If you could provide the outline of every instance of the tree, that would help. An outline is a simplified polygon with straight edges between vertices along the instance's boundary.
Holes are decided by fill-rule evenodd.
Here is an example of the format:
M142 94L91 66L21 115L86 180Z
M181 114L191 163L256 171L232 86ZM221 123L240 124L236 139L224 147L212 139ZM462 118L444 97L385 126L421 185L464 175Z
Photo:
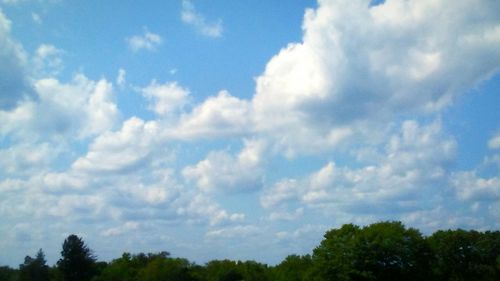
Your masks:
M191 265L188 260L179 258L170 258L158 256L154 258L139 272L138 277L138 281L190 281L195 280L193 276L191 276L190 271Z
M263 264L253 261L246 261L244 262L238 262L237 266L239 269L243 277L242 279L246 281L267 281L268 279L268 269L267 265Z
M431 255L421 234L416 229L407 229L399 222L383 222L373 224L362 229L351 224L345 225L338 229L330 230L325 234L325 238L314 251L313 256L314 279L319 280L382 280L386 281L395 280L425 280L429 267L428 263Z
M435 260L433 270L436 276L436 280L499 280L500 276L500 231L482 233L475 231L458 230L438 231L428 238L429 243L435 256Z
M18 280L18 273L20 273L16 270L7 266L0 266L0 280L5 281L13 281Z
M214 260L207 263L206 265L207 281L237 281L244 280L243 275L236 262L229 260Z
M311 268L312 262L310 255L301 256L295 255L289 255L278 265L273 269L274 274L272 280L279 281L304 281L309 280L309 272Z
M323 238L325 238L313 252L313 262L314 280L320 280L331 281L335 280L342 281L346 281L351 280L350 276L354 274L354 269L352 261L356 259L354 250L357 242L357 238L361 230L358 226L351 224L345 224L339 229L333 229L326 232Z
M43 249L39 249L35 258L28 256L25 257L24 263L20 265L19 280L22 281L49 281L50 279L49 268L46 264L45 256L42 250Z
M65 281L90 281L95 274L95 263L96 259L91 250L87 247L82 239L77 236L72 234L66 238L62 246L61 254L62 258L58 261L58 266Z

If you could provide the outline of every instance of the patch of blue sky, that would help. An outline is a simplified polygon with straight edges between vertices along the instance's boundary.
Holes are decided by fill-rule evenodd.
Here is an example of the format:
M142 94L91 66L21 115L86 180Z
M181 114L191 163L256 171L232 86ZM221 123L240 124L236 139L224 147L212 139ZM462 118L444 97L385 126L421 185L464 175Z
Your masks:
M457 170L466 170L473 169L480 166L486 156L491 154L492 150L488 146L488 141L500 131L500 75L497 74L492 77L484 81L478 83L478 85L459 98L452 106L443 113L442 120L446 127L458 142L457 160L455 163Z

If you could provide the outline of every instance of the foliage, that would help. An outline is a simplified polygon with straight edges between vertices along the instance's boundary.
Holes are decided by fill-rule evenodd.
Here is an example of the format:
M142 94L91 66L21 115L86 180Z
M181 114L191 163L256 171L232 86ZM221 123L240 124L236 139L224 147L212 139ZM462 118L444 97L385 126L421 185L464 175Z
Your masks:
M16 270L7 266L0 266L0 280L5 281L13 281L18 280L18 274L19 274L18 270Z
M449 231L439 231L435 233L428 239L435 256L435 261L434 274L438 280L500 280L500 231L482 233L475 231L454 230L456 231L447 230Z
M430 250L420 232L414 229L407 229L399 222L383 222L373 224L363 228L349 224L343 226L339 229L330 230L325 234L325 238L313 253L314 275L317 280L424 280L428 278L429 266Z
M42 250L43 249L39 249L35 258L28 256L25 257L24 263L19 266L19 281L50 281L49 268L46 264L45 256Z
M62 258L58 262L58 266L62 274L64 281L90 281L96 272L95 263L96 259L91 250L87 247L82 239L75 235L70 235L65 240L63 244L61 254Z
M196 265L185 259L171 257L169 252L129 254L124 252L121 257L109 262L97 262L92 252L78 236L72 234L64 241L60 259L55 267L48 267L41 249L34 258L27 256L18 270L7 267L0 267L0 281L23 281L27 280L58 281L240 281L326 281L334 280L345 281L385 280L466 281L487 281L500 280L500 231L488 231L484 232L459 230L437 231L429 237L424 237L418 230L405 227L401 222L380 222L363 227L350 224L326 232L323 240L313 251L312 255L289 255L279 264L272 267L253 261L214 260L202 265Z
M271 280L278 281L304 281L309 280L309 277L312 264L312 260L310 255L301 256L297 255L289 255L280 264L275 267L273 271Z
M237 265L236 261L224 260L214 260L206 264L206 281L236 281L243 280L243 276Z

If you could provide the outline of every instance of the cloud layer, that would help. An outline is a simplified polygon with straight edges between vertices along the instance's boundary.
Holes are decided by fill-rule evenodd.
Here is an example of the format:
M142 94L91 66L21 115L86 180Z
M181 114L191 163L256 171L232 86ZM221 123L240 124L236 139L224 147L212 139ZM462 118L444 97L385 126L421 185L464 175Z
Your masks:
M61 74L67 67L63 60L69 52L49 43L40 43L30 54L11 36L11 22L0 9L0 177L0 233L6 233L0 248L23 255L42 241L57 246L66 233L81 232L103 247L114 244L110 252L123 250L124 245L140 245L140 250L166 244L178 246L194 255L217 250L220 241L230 238L239 249L249 250L257 259L264 248L284 255L290 247L299 251L329 227L349 222L364 224L383 219L396 219L430 232L438 228L459 227L483 229L500 227L500 136L497 131L488 132L489 139L480 144L486 151L481 163L471 163L465 168L459 165L461 142L447 127L446 112L460 97L497 74L500 64L500 2L457 0L452 5L446 0L388 1L372 7L368 1L319 0L317 9L307 9L304 15L302 40L284 47L268 61L262 74L256 77L255 93L247 99L223 89L200 101L183 81L158 82L154 77L136 80L132 69L115 66L116 87L110 78L91 79L80 71L62 78ZM222 21L209 21L188 1L182 1L181 20L206 37L222 37ZM143 34L126 38L126 45L132 52L159 50L163 37L145 29ZM127 115L120 102L132 96L142 101L142 115Z

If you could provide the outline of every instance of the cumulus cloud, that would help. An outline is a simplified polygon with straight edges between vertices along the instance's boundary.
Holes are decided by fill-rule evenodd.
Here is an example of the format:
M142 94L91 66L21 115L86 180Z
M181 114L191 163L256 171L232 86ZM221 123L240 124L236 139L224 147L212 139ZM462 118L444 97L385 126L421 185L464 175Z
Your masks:
M187 0L183 0L182 3L181 18L183 22L194 27L199 33L205 36L214 38L221 37L223 32L223 28L221 19L214 22L208 22L203 15L196 11L195 7L191 1Z
M429 114L439 112L467 89L496 72L500 63L500 52L497 46L500 38L498 17L494 11L500 9L499 3L488 1L474 4L467 0L455 2L452 6L446 1L388 1L372 7L365 1L341 1L323 0L316 10L307 10L303 24L304 35L301 43L291 43L269 61L263 74L257 78L256 93L252 101L255 122L259 131L266 132L279 143L288 154L315 149L326 149L337 146L346 137L357 135L352 132L380 131L388 120L405 113Z
M35 87L40 97L41 102L35 108L43 118L37 118L36 126L56 133L71 133L81 137L92 136L108 130L113 127L118 116L118 110L114 101L112 85L104 79L97 81L91 81L83 75L77 74L70 83L64 84L53 78L39 80L35 83Z
M444 190L432 190L445 183L449 179L448 166L455 157L456 144L454 140L441 132L441 124L437 122L423 126L414 121L406 121L401 126L388 140L387 146L379 148L380 152L377 162L355 169L345 166L338 166L333 162L329 162L322 168L304 179L285 179L279 182L264 192L261 198L262 207L273 210L285 207L291 202L299 202L313 208L318 208L331 211L364 214L384 213L391 212L399 213L409 212L434 201L431 194Z
M157 48L162 42L163 41L160 35L147 31L149 30L144 30L144 34L142 35L135 35L126 39L127 42L129 47L132 51L137 52L142 50L153 51L157 49Z
M74 139L81 139L96 135L110 129L114 126L119 114L114 99L112 85L104 79L97 81L90 80L82 74L78 74L69 83L63 83L53 78L40 79L35 82L34 86L38 99L34 101L25 101L11 111L0 111L0 116L5 123L0 124L0 133L5 136L9 136L33 141L37 140L52 139L64 136Z
M268 216L254 218L266 223L279 221L277 228L312 214L318 221L332 218L335 222L366 223L382 219L397 219L432 230L443 227L469 226L474 228L499 226L500 179L489 170L455 171L454 163L458 144L439 121L423 122L419 120L433 120L460 95L497 72L500 64L500 23L496 11L500 10L499 2L458 0L451 5L445 0L387 1L371 7L367 1L320 0L317 9L306 10L301 42L289 44L269 61L263 73L256 78L255 95L250 99L243 99L224 90L191 107L189 90L176 82L161 83L154 81L138 90L156 115L150 120L127 116L121 125L112 85L107 79L92 80L78 73L69 82L54 78L63 68L62 51L51 44L41 44L30 59L10 33L10 22L0 10L0 146L0 214L6 221L0 228L11 229L19 241L35 239L25 234L31 225L16 225L15 218L57 219L62 226L50 225L60 233L78 225L82 229L96 222L107 227L89 227L89 232L106 237L115 237L139 230L150 221L172 224L194 224L209 228L204 238L235 238L255 235L261 227L243 223L248 219L242 211L233 212L221 204L220 199L229 194L239 199L261 189L260 204ZM214 150L186 165L177 159L175 145L184 141L217 141L226 138L242 141L242 150ZM311 154L324 162L322 167L305 176L285 175L280 180L266 179L266 168L274 174L272 161L300 161ZM222 23L207 21L188 0L182 2L182 20L208 37L222 37ZM278 242L303 242L309 237L320 237L326 226L311 224L294 230L271 229ZM158 35L145 30L143 34L126 38L131 51L156 50L164 40ZM122 88L126 83L126 70L119 69L115 84ZM487 144L493 154L500 148L498 133ZM481 165L500 164L499 155L488 155ZM28 62L33 72L26 72Z
M63 67L63 62L61 56L63 53L63 51L50 44L41 44L37 49L33 61L36 73L39 76L53 77L58 75L62 71Z
M61 149L52 144L47 142L39 144L31 143L20 143L20 144L11 146L5 149L0 149L0 166L5 174L26 176L41 169L46 169L52 162L60 152Z
M145 122L137 117L133 117L124 122L120 130L116 132L107 132L97 137L90 146L88 154L76 160L72 165L73 169L85 172L101 172L105 173L116 172L125 172L131 169L136 169L147 160L155 147L154 145L159 129L157 123L153 121Z
M202 219L204 221L208 219L210 225L213 226L227 223L236 222L244 220L245 215L241 213L230 213L222 208L216 203L208 197L202 194L197 194L190 198L189 202L186 206L180 207L177 211L179 215L183 215L188 217L192 223L198 222Z
M500 198L500 178L498 177L484 178L479 176L473 171L466 172L455 173L451 179L451 183L454 188L457 195L460 200L481 201L498 201Z
M149 85L141 90L144 97L151 101L150 109L160 116L171 115L175 113L179 113L186 104L187 104L189 95L189 90L184 88L180 86L175 82L159 84L154 80Z
M262 161L262 157L265 147L263 142L255 140L249 140L245 142L245 146L239 154L235 157L224 151L210 152L206 159L199 162L195 165L184 168L182 172L185 178L196 182L197 187L201 190L208 193L218 191L222 191L230 193L255 190L260 188L262 184L262 179L263 171L261 167Z
M172 137L188 139L199 138L234 136L247 134L252 131L252 124L250 118L249 119L251 110L249 102L233 96L228 91L220 91L217 96L210 97L201 104L197 106L189 113L182 115L179 123Z

